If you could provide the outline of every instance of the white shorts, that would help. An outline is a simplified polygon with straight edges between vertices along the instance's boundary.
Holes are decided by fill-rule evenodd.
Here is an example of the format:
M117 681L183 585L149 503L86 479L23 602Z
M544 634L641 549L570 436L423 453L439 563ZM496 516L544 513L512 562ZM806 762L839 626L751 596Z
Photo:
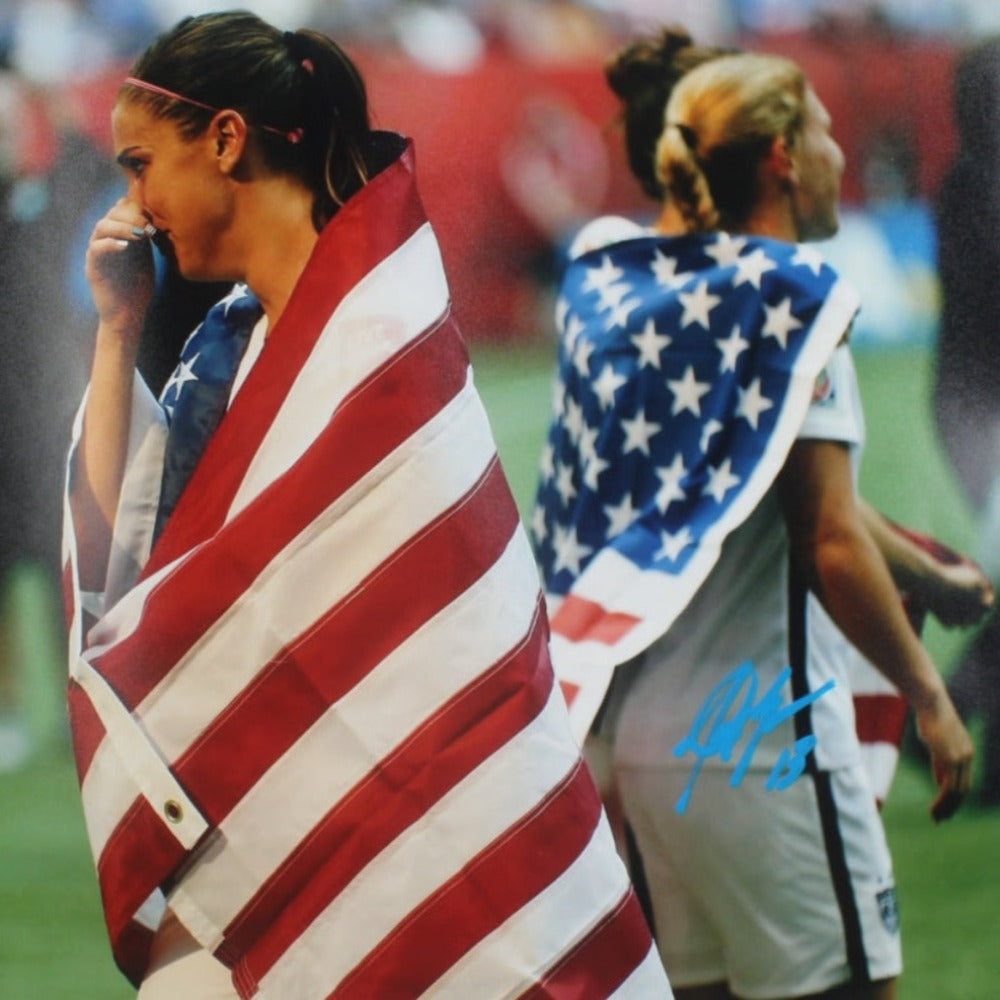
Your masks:
M898 915L891 859L873 796L861 767L803 775L785 790L765 790L766 773L749 772L737 789L730 786L731 771L704 768L683 816L674 808L690 778L688 770L618 767L619 790L644 872L634 874L641 897L643 878L648 889L660 952L674 988L726 982L732 992L747 1000L817 993L842 984L871 982L898 976L902 968Z

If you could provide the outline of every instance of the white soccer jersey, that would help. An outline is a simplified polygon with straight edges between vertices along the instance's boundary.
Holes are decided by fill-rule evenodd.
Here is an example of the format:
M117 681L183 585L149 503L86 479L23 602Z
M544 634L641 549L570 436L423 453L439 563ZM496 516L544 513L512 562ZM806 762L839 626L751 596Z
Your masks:
M749 718L728 755L714 754L704 762L707 767L736 768L751 750L753 772L772 771L781 755L805 735L815 736L815 761L821 769L834 769L859 761L852 702L844 665L852 649L813 595L790 586L788 540L774 485L748 520L727 538L717 565L672 628L634 663L620 669L606 715L606 723L616 728L615 757L619 764L633 767L690 768L697 762L693 755L676 756L674 750L690 735L711 693L730 680L734 699L730 717L735 714L749 689L749 673L736 693L734 670L752 663L758 703L788 666L792 676L779 688L782 707L831 683L830 690L758 740L758 726ZM855 370L847 346L839 347L817 382L816 396L798 438L840 441L850 446L855 469L865 433Z

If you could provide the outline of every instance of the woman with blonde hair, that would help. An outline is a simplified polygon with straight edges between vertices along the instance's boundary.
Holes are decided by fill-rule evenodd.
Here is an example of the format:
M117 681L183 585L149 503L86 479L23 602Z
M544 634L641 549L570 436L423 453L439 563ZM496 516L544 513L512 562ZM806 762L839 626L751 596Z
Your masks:
M559 379L533 530L552 617L554 663L561 676L574 679L577 732L587 732L596 709L626 816L644 865L657 939L678 996L698 1000L804 997L892 998L901 964L892 862L859 750L845 668L855 645L908 697L931 753L938 789L934 817L950 816L969 789L972 747L936 669L908 623L885 561L865 524L854 485L864 423L846 337L859 300L804 241L830 236L836 228L843 158L826 111L796 64L775 56L735 54L712 59L686 73L673 89L654 156L671 221L595 244L569 263L562 288Z

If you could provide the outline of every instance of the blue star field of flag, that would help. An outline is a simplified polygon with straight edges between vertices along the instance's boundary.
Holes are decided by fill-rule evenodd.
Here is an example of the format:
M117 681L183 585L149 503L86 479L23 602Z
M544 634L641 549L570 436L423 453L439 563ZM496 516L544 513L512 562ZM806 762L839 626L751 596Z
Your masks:
M207 443L228 406L230 389L253 328L263 312L259 300L241 283L212 308L184 345L177 366L161 393L160 402L169 419L169 427L160 500L155 532L157 537L195 468Z
M557 312L560 348L551 427L543 453L532 535L548 593L564 595L601 549L611 546L641 568L680 575L706 531L725 517L764 454L788 393L793 369L837 276L812 248L760 238L700 233L683 237L639 237L588 252L570 262L564 277Z

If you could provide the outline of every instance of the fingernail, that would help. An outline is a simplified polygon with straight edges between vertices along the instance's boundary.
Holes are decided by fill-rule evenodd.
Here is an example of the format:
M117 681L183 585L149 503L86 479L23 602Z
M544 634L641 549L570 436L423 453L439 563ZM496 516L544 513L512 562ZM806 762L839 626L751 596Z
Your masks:
M152 223L147 223L143 228L143 232L145 236L149 238L153 238L157 234L158 230Z

